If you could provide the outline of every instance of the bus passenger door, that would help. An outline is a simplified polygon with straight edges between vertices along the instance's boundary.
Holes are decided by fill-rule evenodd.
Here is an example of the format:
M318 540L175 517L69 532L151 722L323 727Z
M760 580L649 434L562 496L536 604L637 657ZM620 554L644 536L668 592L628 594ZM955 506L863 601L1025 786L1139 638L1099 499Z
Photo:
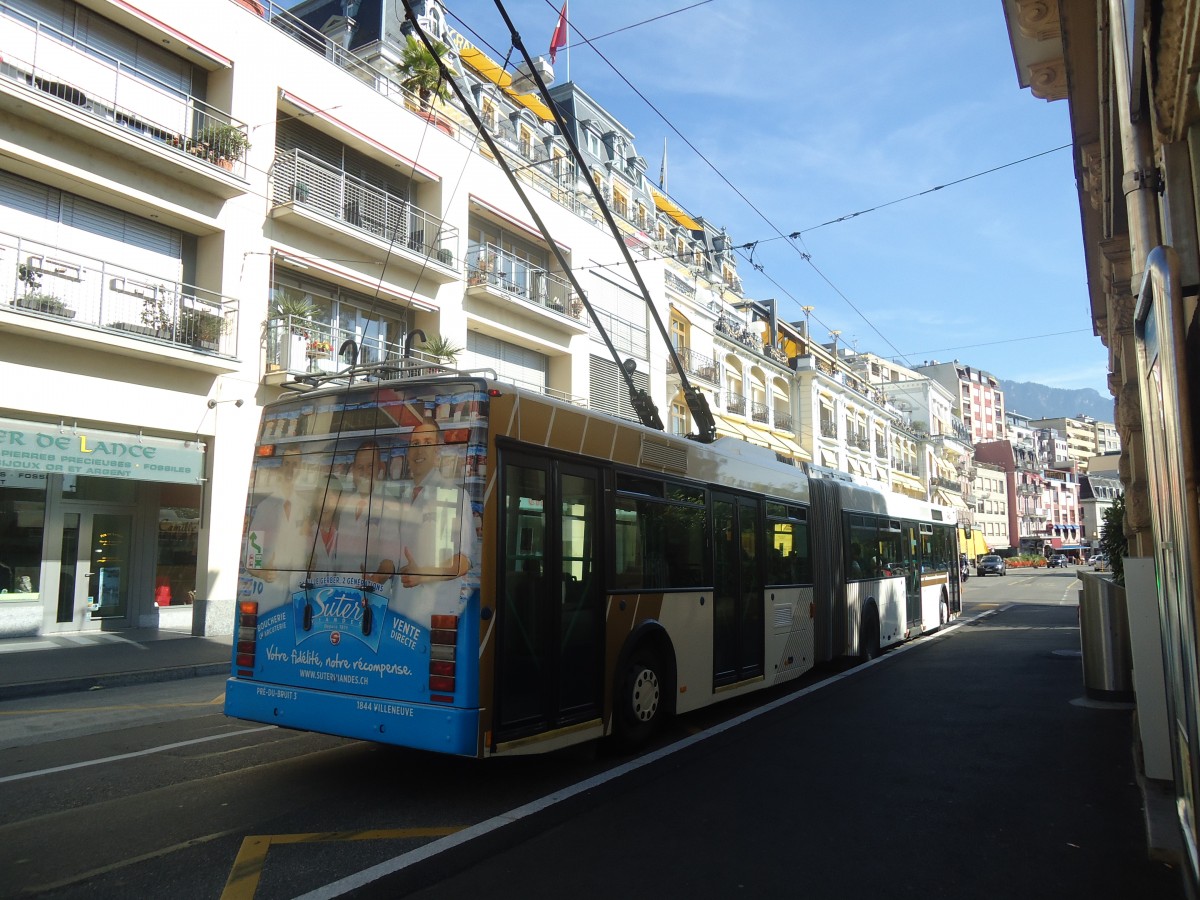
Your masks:
M713 674L715 686L746 680L763 672L764 636L764 591L760 568L759 515L758 504L752 499L713 492L712 501L714 588Z
M903 526L906 555L906 626L910 627L921 621L921 583L925 561L921 552L921 536L920 529L927 527L908 520Z
M600 520L601 476L596 468L510 452L503 463L501 545L498 549L498 633L496 687L496 729L499 739L533 733L597 717L601 710L603 650L602 533Z

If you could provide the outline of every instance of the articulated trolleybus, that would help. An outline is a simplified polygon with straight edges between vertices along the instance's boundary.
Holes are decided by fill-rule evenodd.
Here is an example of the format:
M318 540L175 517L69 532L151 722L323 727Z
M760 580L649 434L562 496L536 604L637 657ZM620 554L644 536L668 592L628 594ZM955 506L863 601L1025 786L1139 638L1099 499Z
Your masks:
M541 752L605 736L629 748L645 741L664 717L796 678L819 662L864 657L945 623L960 609L954 512L825 477L808 477L767 450L727 437L708 445L665 434L471 373L445 373L321 387L271 403L264 410L249 494L238 595L238 626L224 711L237 718L466 756Z

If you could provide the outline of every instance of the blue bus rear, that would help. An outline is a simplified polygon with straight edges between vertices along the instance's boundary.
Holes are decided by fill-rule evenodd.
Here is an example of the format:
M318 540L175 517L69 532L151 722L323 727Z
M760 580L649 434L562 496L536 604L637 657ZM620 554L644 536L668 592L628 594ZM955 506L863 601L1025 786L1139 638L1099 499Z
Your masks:
M251 478L240 567L233 672L226 689L225 713L237 718L460 755L479 755L479 581L483 487L486 470L487 394L481 382L471 380L418 385L367 385L285 399L265 408Z

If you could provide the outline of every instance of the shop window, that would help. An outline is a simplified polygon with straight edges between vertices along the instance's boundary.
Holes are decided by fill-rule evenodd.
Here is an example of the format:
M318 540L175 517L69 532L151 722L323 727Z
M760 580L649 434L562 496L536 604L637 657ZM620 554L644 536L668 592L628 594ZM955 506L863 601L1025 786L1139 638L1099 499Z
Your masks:
M46 501L46 476L38 474L21 474L4 470L0 475L0 603L40 600L40 576Z
M64 475L62 490L64 499L74 500L130 504L135 503L137 482L129 479Z
M200 486L177 484L165 484L161 486L158 517L158 532L154 596L154 606L161 607L191 604L195 595L201 496Z

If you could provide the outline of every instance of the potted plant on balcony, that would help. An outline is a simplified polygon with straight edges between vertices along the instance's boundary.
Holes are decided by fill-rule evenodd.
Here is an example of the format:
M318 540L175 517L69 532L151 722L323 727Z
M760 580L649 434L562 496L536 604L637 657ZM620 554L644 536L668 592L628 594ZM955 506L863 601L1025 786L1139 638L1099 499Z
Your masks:
M446 102L451 98L450 90L442 76L441 58L448 52L448 46L434 41L432 54L424 43L413 34L409 34L396 71L402 87L417 95L420 102L422 112L431 112L433 98Z
M146 333L164 339L171 339L174 323L173 309L168 308L166 292L160 288L143 300L143 308L140 316L142 327Z
M185 308L180 311L177 336L177 341L201 350L215 351L220 349L220 337L229 330L227 320L218 314L200 309Z
M69 319L75 317L75 310L67 306L62 299L51 293L41 290L41 273L30 266L22 264L18 266L18 278L25 286L25 293L14 301L15 306Z
M296 289L283 287L275 289L269 308L268 319L263 326L270 343L276 345L268 355L284 368L301 370L306 368L311 321L317 310L309 296ZM281 358L285 352L287 357Z
M242 158L250 146L247 134L242 129L232 125L209 122L196 133L194 140L197 146L202 148L204 157L228 171L232 171L234 163Z
M450 365L454 363L458 355L464 348L458 346L451 340L439 334L435 334L424 342L421 349L437 363Z

